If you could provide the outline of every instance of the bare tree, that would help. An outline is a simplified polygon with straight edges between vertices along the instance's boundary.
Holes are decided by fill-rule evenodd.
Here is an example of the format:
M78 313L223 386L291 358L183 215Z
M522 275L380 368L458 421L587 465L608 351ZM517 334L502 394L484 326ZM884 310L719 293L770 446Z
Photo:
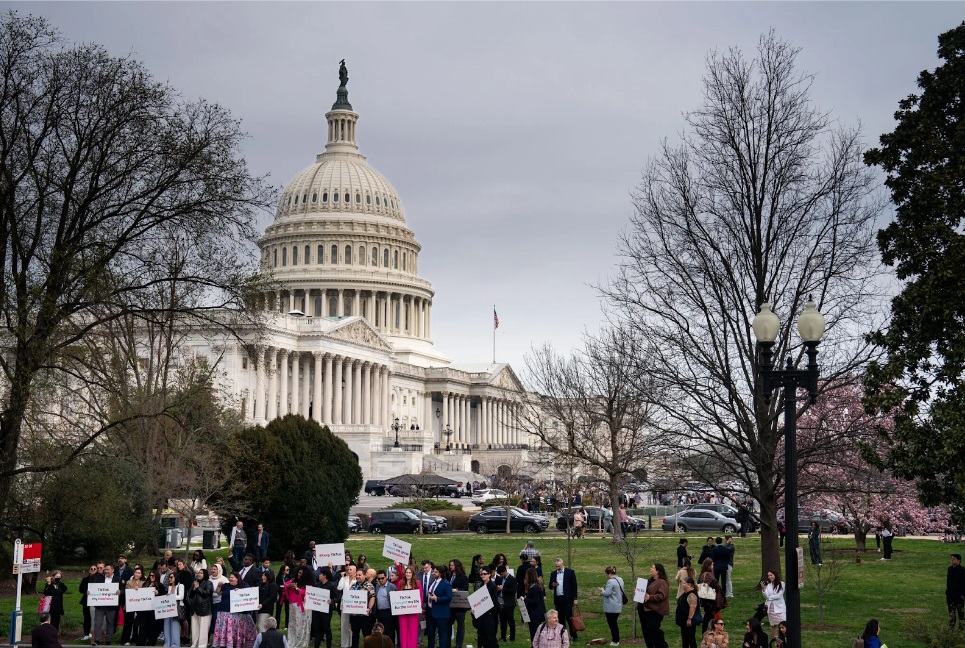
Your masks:
M806 579L815 589L817 596L817 602L819 617L818 625L824 626L824 600L826 596L840 581L843 575L845 563L830 551L826 551L824 557L823 562L818 564L807 563L805 574Z
M630 570L630 580L625 583L624 590L625 595L628 588L632 594L635 589L637 578L637 565L644 552L651 548L655 538L651 535L640 536L640 528L634 527L625 534L613 546L616 551L626 562ZM631 612L631 623L633 630L633 638L637 638L636 605L632 599L631 593L626 595L630 598Z
M181 101L172 87L154 80L141 64L129 58L114 58L98 45L67 46L44 18L22 17L10 11L0 21L0 67L4 81L0 94L0 332L5 351L0 357L5 387L0 412L0 502L6 502L14 476L27 472L55 470L68 464L117 421L90 421L90 427L77 430L67 453L28 464L20 461L18 450L29 414L45 384L62 385L90 378L72 372L85 364L83 340L100 327L130 313L149 318L172 307L154 303L152 287L174 283L193 298L178 311L195 325L231 330L238 324L257 265L250 248L257 212L267 207L273 192L250 173L241 154L242 130L226 110L214 103ZM172 248L190 251L176 276L167 273Z
M634 197L635 213L620 243L621 264L617 277L601 290L610 305L612 319L647 341L655 379L664 388L662 401L654 402L680 447L712 457L733 478L741 478L762 508L762 569L778 568L777 505L782 488L783 459L777 452L784 431L779 421L780 397L766 405L758 382L758 356L751 323L761 304L770 301L783 320L776 353L800 364L803 347L792 334L795 318L811 294L829 323L821 348L822 389L832 388L855 372L870 356L861 334L881 313L873 230L882 203L875 191L875 181L862 164L863 147L859 129L838 128L808 98L813 78L796 68L797 50L771 33L762 37L752 60L736 49L708 56L702 105L684 117L687 128L678 147L666 143L650 162Z
M646 467L658 449L657 428L653 424L653 410L649 404L658 399L642 360L642 350L628 328L603 330L597 337L586 336L583 349L568 357L560 356L549 344L537 349L526 357L527 382L541 397L521 409L522 426L557 455L571 457L605 476L610 502L615 505L619 500L621 483L635 471ZM618 542L621 532L615 524L614 542Z

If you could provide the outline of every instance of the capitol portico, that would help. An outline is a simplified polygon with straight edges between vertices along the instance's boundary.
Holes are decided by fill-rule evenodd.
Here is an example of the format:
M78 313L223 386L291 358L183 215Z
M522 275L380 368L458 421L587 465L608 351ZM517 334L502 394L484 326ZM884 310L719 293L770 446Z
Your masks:
M261 305L268 313L267 331L253 353L241 346L221 359L228 390L236 396L248 421L261 424L293 412L326 425L356 453L366 479L422 470L493 473L502 465L518 468L530 441L518 424L521 404L527 395L509 364L456 365L435 349L432 342L432 307L435 296L431 283L417 274L421 246L407 224L401 198L389 182L360 153L355 134L359 117L349 102L345 67L333 109L327 113L327 143L313 164L296 175L283 192L273 221L259 241L262 270L270 276L272 288L260 295Z

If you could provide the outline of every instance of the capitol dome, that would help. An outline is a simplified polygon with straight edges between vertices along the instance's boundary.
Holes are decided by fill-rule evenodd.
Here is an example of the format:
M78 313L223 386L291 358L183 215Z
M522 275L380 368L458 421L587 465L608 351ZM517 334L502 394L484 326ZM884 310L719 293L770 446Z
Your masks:
M431 308L434 292L430 283L418 276L418 256L422 248L406 224L402 203L395 189L383 175L368 165L356 142L356 126L359 116L348 101L348 89L343 85L338 88L337 101L325 116L328 124L326 150L316 156L314 163L297 174L287 185L280 198L273 223L267 227L258 244L262 253L262 266L278 287L265 294L265 308L280 314L294 313L323 318L361 316L390 342L396 351L409 351L435 363L439 359L431 350Z

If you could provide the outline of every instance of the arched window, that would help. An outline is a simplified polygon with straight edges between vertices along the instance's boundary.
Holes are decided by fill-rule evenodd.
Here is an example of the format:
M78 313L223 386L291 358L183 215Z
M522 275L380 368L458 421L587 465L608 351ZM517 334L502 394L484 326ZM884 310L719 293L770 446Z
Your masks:
M298 263L298 248L297 246L293 246L292 253L292 265L297 267Z
M328 300L328 310L329 316L338 316L337 310L337 306L338 302L337 297L331 295Z
M405 272L408 268L407 267L407 257L405 252L403 252L402 259L402 268Z
M390 267L389 266L389 252L388 248L385 248L383 252L383 266L386 268Z
M381 202L380 201L380 197L378 196L376 196L375 201L376 206L380 206Z
M323 192L322 197L322 201L323 203L327 203L328 201L328 194L327 192Z
M273 267L277 267L278 265L278 250L274 248L273 253Z
M321 317L322 311L322 297L316 297L314 300L314 317Z
M349 299L343 297L343 304L344 316L348 317L353 315L352 311L352 307L353 301Z
M287 266L287 247L283 247L282 250L282 267Z
M307 193L303 195L303 197L302 204L307 203L307 197L308 199Z
M360 246L358 249L358 255L357 257L359 265L364 266L366 261L365 250L364 246Z
M350 245L346 245L345 250L344 262L347 266L352 264L352 248Z
M398 269L399 255L398 250L394 250L393 253L393 269Z
M378 267L378 251L377 247L373 247L372 250L372 258L371 265L375 267Z
M317 202L317 198L318 198L317 192L313 192L312 198L312 202L314 203Z
M324 249L323 245L317 245L317 255L316 264L324 264Z
M344 195L344 199L345 203L349 203L350 201L350 197L349 193L345 193Z
M330 259L332 264L338 264L338 245L331 245L331 255Z
M304 262L306 265L310 264L310 247L309 245L305 245L304 250Z
M366 203L367 205L371 205L371 195L367 194L366 197Z
M338 202L339 200L339 194L338 192L334 192L332 196L333 202Z
M357 193L355 197L356 201L356 204L361 204L361 194L359 194Z

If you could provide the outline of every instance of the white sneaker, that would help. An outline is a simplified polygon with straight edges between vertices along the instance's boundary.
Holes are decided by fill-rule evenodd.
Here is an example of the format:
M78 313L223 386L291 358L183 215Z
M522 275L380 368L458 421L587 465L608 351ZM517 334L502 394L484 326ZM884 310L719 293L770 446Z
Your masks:
M90 641L91 637L90 635L85 635L78 640L81 641L85 641L83 642Z
M619 642L611 642L610 641L609 646L613 647L617 647L620 645Z

